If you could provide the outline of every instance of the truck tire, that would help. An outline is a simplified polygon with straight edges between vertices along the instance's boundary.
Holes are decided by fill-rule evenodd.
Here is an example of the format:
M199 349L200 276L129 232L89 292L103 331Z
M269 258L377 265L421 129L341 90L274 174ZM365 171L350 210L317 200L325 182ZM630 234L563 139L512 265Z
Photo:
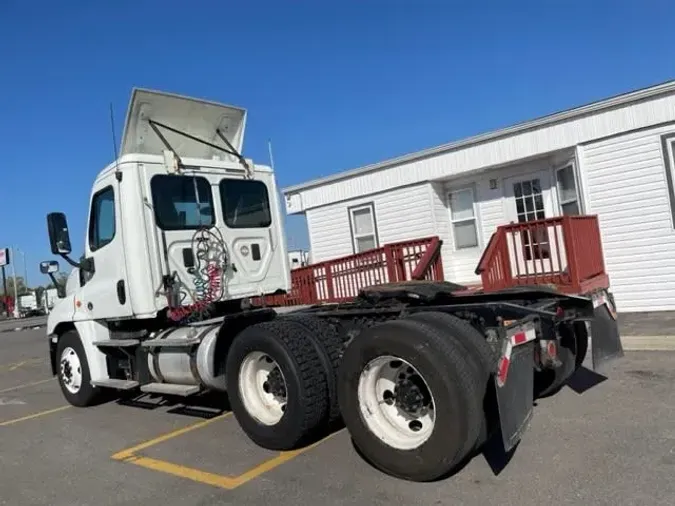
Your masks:
M291 315L283 316L283 319L297 323L305 327L308 331L308 335L313 341L323 365L326 376L328 395L328 413L327 424L331 426L337 423L341 417L340 409L337 397L337 374L343 349L343 341L336 329L332 327L329 323L316 317L307 315Z
M425 322L433 326L438 330L445 333L449 333L458 340L458 344L465 348L468 356L470 356L481 376L486 376L486 381L489 376L496 368L496 363L497 357L483 335L472 325L467 321L450 314L438 311L429 312L424 311L410 315L406 319L416 320L421 322Z
M78 407L86 407L98 404L104 400L105 396L103 391L91 385L91 379L89 367L85 351L77 331L73 329L65 332L58 340L56 352L56 372L59 384L65 398L72 405Z
M297 323L280 319L253 325L245 329L234 338L226 360L226 374L229 400L234 415L243 430L253 442L266 449L280 451L294 449L315 435L316 429L325 421L328 410L328 395L324 368L313 342L306 334L306 328Z
M477 440L481 426L482 412L482 398L479 386L483 380L467 362L465 349L454 339L419 321L403 319L390 321L365 329L346 349L340 368L338 393L343 419L356 446L364 457L376 467L393 476L414 481L432 481L450 473L466 456Z
M474 369L476 378L480 378L479 389L484 400L491 373L496 370L497 357L483 335L472 325L467 321L450 314L438 311L422 311L411 315L406 318L431 325L438 331L456 340L457 344L465 349L468 360ZM492 431L491 423L483 412L481 429L473 449L476 450L488 440Z
M561 367L544 369L540 371L535 371L534 384L535 389L534 398L542 398L549 397L559 392L578 368L581 364L578 359L579 338L577 336L577 328L566 325L561 327L561 335L557 352L557 357L562 363Z

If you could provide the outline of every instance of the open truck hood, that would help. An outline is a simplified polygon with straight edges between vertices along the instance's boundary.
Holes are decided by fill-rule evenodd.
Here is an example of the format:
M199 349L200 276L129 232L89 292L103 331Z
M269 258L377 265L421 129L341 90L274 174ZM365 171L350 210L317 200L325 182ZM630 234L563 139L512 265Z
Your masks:
M242 152L246 118L246 109L163 92L134 88L129 105L121 145L121 155L133 153L150 154L161 154L167 149L162 141L153 130L148 120L152 120L216 145L227 147L217 133L218 129L238 152ZM212 147L177 134L159 126L161 133L179 156L191 158L208 158L227 156L226 154Z

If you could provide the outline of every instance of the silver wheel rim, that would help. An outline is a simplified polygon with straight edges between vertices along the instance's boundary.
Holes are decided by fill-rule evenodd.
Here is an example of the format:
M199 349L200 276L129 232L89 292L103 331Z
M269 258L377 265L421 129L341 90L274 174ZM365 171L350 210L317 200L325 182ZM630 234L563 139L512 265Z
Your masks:
M249 415L262 424L270 426L278 423L284 415L287 403L286 382L282 372L277 363L267 354L255 351L248 354L242 362L239 372L238 381L239 393L245 408Z
M431 437L435 426L435 404L432 393L423 377L409 362L394 356L381 356L369 362L360 374L357 392L361 415L369 430L388 446L401 450L410 450L420 447ZM409 399L415 399L412 403Z
M62 383L69 392L73 394L77 394L81 388L82 384L82 371L81 362L79 357L74 349L70 347L66 347L63 351L60 358L60 374Z

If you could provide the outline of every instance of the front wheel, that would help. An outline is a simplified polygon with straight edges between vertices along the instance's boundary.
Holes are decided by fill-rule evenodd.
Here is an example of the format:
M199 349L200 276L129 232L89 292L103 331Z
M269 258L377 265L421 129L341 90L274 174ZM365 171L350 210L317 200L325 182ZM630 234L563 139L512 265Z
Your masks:
M71 405L78 407L87 407L99 403L103 398L102 391L92 386L89 367L86 355L78 333L73 329L63 334L58 341L56 355L58 381L64 396Z

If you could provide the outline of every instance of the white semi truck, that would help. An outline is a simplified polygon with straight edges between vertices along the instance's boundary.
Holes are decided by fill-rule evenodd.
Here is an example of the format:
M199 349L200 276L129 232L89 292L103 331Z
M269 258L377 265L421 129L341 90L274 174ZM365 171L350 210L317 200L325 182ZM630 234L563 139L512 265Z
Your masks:
M22 317L26 317L33 314L33 313L37 312L39 306L37 298L35 292L18 296L18 305L19 313Z
M446 474L497 432L507 450L518 442L532 413L534 396L555 393L581 364L590 342L595 367L622 354L611 295L605 288L577 297L539 286L469 294L453 283L415 282L381 285L365 289L349 304L315 306L285 314L248 304L253 297L287 292L292 284L274 172L241 156L247 115L244 109L153 91L134 89L129 107L119 157L96 177L91 193L89 217L82 258L73 260L66 218L61 212L47 215L50 249L74 267L49 316L47 330L52 368L66 399L75 406L90 406L123 391L190 397L209 391L226 392L234 415L249 438L266 449L289 450L319 438L343 422L363 456L388 474L416 481L432 480ZM41 263L41 271L54 278L58 261Z

